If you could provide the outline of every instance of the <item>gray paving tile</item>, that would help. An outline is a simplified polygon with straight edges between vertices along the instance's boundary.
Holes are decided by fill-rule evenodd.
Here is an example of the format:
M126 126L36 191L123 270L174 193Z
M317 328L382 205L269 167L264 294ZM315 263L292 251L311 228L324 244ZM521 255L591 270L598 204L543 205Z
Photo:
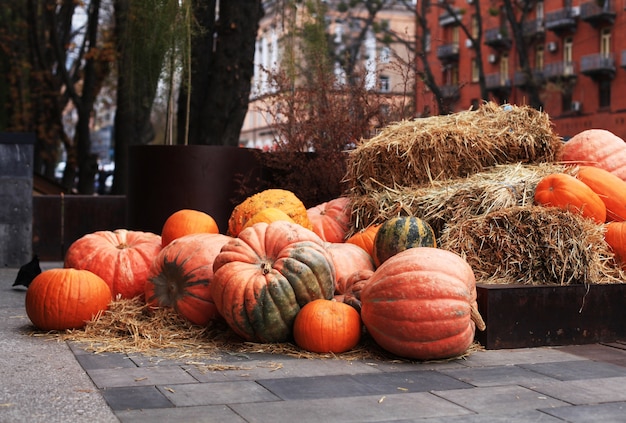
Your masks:
M146 385L160 385L190 383L198 382L191 375L179 366L155 366L151 367L143 367L112 369L99 369L87 370L88 374L98 388L145 386Z
M125 354L117 353L101 353L97 354L93 353L87 353L85 354L79 354L75 356L77 360L85 370L104 369L127 368L134 368L138 366Z
M561 380L572 380L611 377L621 377L626 376L626 368L612 364L592 361L588 360L582 361L574 361L528 364L520 364L520 367Z
M404 420L409 421L421 418L468 415L469 411L459 406L429 393L422 392L416 393L339 398L328 398L312 400L299 400L279 402L250 404L235 404L230 407L250 423L309 423L330 422L334 423L357 422L362 423Z
M626 363L626 351L623 344L587 344L585 345L575 345L559 347L559 350L595 361L600 361L623 365Z
M243 419L226 406L199 406L197 407L184 407L157 409L134 410L128 411L120 411L116 413L121 423L144 423L167 422L177 421L187 423L246 423Z
M157 408L164 408L173 407L173 405L155 386L141 386L139 387L129 387L111 388L103 390L102 394L109 406L113 411L146 409Z
M471 414L460 416L451 416L423 419L397 420L389 421L389 423L416 423L420 422L429 423L530 423L563 423L562 419L558 418L537 410L524 410L519 412L509 413L505 415L477 414Z
M440 370L440 372L472 385L481 387L492 386L530 384L543 380L555 380L548 376L514 365L500 366L475 368L447 369Z
M256 383L248 381L242 381L240 382L225 382L194 384L176 385L164 387L162 386L158 388L172 403L178 407L205 405L230 404L248 402L253 403L267 401L277 401L280 399Z
M614 423L623 423L626 419L626 402L617 402L615 403L609 403L593 405L561 407L545 410L545 412L571 423L584 423L591 422Z
M626 391L623 386L626 386L626 377L618 377L620 378L586 379L564 381L542 382L536 383L528 387L544 395L552 397L573 404L581 405L598 403L626 401Z
M460 363L470 367L523 364L543 363L586 360L583 358L555 348L547 348L529 348L515 349L487 350L479 351L472 354Z
M434 394L457 404L479 414L509 414L526 410L541 409L563 406L568 404L538 392L519 386L499 386L497 387L480 387L472 389L441 391L433 391Z

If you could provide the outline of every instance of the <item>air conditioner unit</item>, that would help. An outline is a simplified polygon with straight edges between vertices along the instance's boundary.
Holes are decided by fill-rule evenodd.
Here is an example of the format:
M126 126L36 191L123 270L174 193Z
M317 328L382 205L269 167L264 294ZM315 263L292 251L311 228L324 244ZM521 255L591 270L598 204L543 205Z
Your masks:
M465 45L467 48L471 48L473 44L472 40L468 38L468 39L465 40Z
M466 0L467 2L467 4L473 4L474 2L474 0Z
M558 46L556 42L549 42L547 45L547 50L552 53L556 52L558 48Z
M579 17L580 15L580 6L572 6L570 10L570 16L573 17Z
M497 59L497 58L496 54L489 54L488 57L488 62L494 64L492 63L496 63Z
M570 109L571 111L576 112L580 112L582 107L582 106L581 102L577 101L573 101L571 104Z

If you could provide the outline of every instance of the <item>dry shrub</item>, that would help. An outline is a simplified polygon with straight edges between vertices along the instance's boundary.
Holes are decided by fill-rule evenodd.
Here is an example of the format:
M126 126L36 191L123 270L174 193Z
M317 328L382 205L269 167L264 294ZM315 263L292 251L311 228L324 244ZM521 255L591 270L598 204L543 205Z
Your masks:
M388 126L372 139L362 142L350 154L347 167L346 181L355 195L366 194L377 191L382 187L394 189L424 185L434 181L466 177L496 165L515 163L535 163L554 162L561 145L561 140L553 131L548 115L527 106L499 105L489 102L474 111L470 110L449 115L431 117L399 122Z
M519 284L530 285L556 285L621 283L624 279L624 274L614 262L611 250L604 240L603 227L580 215L555 207L533 206L516 206L494 211L485 215L466 219L447 226L440 239L440 247L457 253L465 258L472 267L479 283Z

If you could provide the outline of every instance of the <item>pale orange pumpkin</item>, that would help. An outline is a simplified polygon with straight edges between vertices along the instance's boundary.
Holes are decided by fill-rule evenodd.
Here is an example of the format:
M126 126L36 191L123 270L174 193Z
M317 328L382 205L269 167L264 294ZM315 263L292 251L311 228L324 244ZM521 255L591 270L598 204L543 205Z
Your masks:
M559 152L558 160L566 163L592 166L601 168L615 175L621 179L626 181L626 144L623 139L607 130L601 129L588 129L577 134L567 141L563 145Z
M336 278L335 294L344 294L347 284L348 278L357 271L362 270L368 270L373 271L375 267L373 259L367 252L357 245L348 243L333 243L327 242L325 245L333 260Z
M307 213L312 226L312 230L321 237L324 241L337 243L345 241L345 238L350 228L351 216L351 204L349 198L345 197L339 197L329 201L307 209Z

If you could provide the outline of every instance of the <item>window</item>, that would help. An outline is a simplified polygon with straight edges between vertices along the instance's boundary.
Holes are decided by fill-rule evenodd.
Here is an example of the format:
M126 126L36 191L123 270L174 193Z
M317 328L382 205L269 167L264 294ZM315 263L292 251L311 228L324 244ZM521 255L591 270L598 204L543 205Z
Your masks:
M478 19L477 15L472 15L471 22L471 32L472 38L477 39L478 37L479 30Z
M600 48L601 57L606 58L610 56L611 48L611 29L609 28L603 28L601 33Z
M500 82L501 86L507 85L506 84L509 78L508 73L509 75L509 58L507 54L503 54L501 57L500 62Z
M389 46L384 46L381 48L380 57L380 62L383 63L388 63L390 62L391 50Z
M381 75L379 78L379 88L380 92L387 93L391 92L390 82L390 78L387 76Z
M535 69L538 70L543 70L544 66L544 49L543 45L539 45L536 47L535 54Z
M479 81L479 73L478 64L476 58L472 58L471 63L471 82L475 83Z
M564 41L563 46L563 72L564 76L573 75L574 72L572 59L573 55L573 42L572 38L567 37Z

